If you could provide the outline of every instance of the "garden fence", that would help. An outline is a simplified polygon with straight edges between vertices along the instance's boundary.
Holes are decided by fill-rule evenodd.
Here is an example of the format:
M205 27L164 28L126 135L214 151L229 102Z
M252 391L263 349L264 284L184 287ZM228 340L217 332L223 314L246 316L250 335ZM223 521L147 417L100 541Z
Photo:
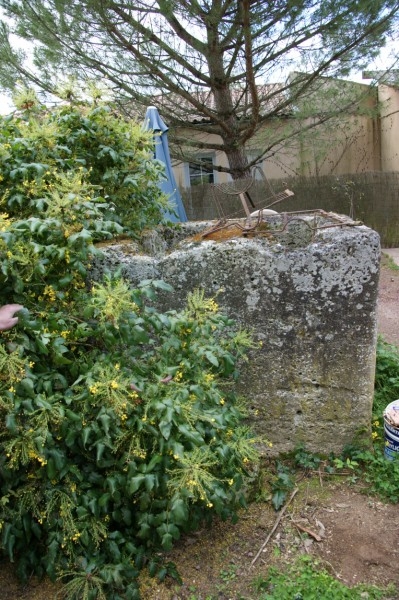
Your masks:
M336 176L296 177L266 181L255 181L249 191L251 199L256 208L261 208L273 202L274 195L287 188L293 191L295 195L285 200L274 207L278 212L319 209L348 215L377 231L380 235L382 247L399 247L399 172L367 172L363 173ZM200 220L211 220L223 217L232 218L245 217L239 196L219 195L217 203L210 183L182 190L182 195L188 219L193 221Z

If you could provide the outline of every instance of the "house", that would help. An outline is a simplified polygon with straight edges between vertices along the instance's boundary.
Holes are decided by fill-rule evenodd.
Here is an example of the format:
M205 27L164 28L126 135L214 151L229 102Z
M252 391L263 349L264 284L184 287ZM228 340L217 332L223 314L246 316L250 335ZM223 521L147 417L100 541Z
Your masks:
M399 88L393 85L383 84L377 86L340 80L325 79L312 94L312 111L303 103L265 124L247 146L247 155L251 158L258 155L266 147L271 145L271 140L277 141L258 164L267 179L282 179L295 176L313 176L351 174L379 171L383 172L394 171L399 172L399 150L397 141L399 130ZM190 194L198 185L227 182L231 176L215 169L216 164L227 168L227 159L223 153L210 150L195 153L195 160L200 159L201 165L188 162L174 161L174 172L180 191ZM197 140L209 145L220 140L214 133L202 133L197 129L180 127L177 138L190 140L194 147ZM317 103L323 111L323 103L337 104L337 115L312 128L312 114ZM347 109L341 113L342 102L346 103ZM190 121L196 119L196 115L190 115ZM213 102L209 95L208 102Z

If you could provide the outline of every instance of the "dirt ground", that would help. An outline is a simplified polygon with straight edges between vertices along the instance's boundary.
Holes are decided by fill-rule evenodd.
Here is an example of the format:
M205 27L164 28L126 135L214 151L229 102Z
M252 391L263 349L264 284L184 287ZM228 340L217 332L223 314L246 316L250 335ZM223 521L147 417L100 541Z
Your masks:
M176 563L184 582L184 587L160 585L149 579L145 582L148 587L142 596L147 600L209 600L255 600L257 596L252 583L259 577L266 577L269 565L282 565L300 553L310 553L319 559L331 574L350 586L360 583L370 583L382 586L394 583L399 587L399 511L397 505L386 505L366 496L358 489L349 487L347 483L324 482L314 478L308 482L302 482L300 490L289 507L272 537L257 557L276 521L277 515L268 503L252 503L236 525L224 523L181 541L169 557ZM399 599L399 595L389 596L394 600ZM306 528L311 534L303 533Z
M381 266L379 286L378 317L378 330L383 335L387 342L398 345L399 347L399 265L395 271L392 267L392 260L387 255L383 253Z
M398 590L389 600L399 600L399 510L399 505L385 504L363 494L357 484L350 485L346 482L313 475L299 483L299 489L272 535L270 534L279 516L265 499L251 503L248 510L242 512L238 524L220 523L181 539L167 558L175 562L183 581L182 587L172 580L160 584L144 575L142 579L143 600L255 600L258 596L253 586L256 577L266 577L269 566L283 564L298 554L306 552L320 558L330 573L349 585L364 583L383 585L395 583ZM389 260L383 257L379 289L378 328L388 342L399 345L399 270L393 270ZM6 561L0 564L0 600L51 600L59 588L46 581L39 583L33 578L27 586L21 586L14 577L12 568ZM266 540L270 535L269 540L262 551Z

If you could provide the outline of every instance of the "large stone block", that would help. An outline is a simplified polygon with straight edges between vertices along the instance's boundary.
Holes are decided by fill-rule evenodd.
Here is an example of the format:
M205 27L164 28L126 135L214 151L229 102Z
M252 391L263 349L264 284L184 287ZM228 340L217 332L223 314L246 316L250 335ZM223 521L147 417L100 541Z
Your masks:
M218 294L218 304L244 327L253 331L255 338L264 343L242 366L238 389L249 401L251 421L255 429L272 441L274 452L290 451L301 442L312 452L340 452L345 445L354 442L359 435L369 436L374 382L376 335L376 310L380 252L379 234L364 226L358 226L348 219L338 220L332 214L316 218L304 216L284 224L282 216L268 218L268 229L253 237L240 235L219 241L192 235L209 227L210 223L187 223L178 230L167 230L163 238L153 232L146 237L145 245L153 254L135 254L128 243L105 247L103 267L122 267L122 272L134 285L144 279L162 279L174 286L175 292L162 298L163 308L179 308L190 290L201 287L210 295Z

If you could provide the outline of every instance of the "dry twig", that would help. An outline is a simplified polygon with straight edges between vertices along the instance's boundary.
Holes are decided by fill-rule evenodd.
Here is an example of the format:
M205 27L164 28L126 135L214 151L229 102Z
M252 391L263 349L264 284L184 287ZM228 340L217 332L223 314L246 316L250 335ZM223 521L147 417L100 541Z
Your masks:
M306 533L313 538L318 542L320 542L323 540L322 539L318 534L307 528L303 526L295 521L292 521L292 522L298 530L299 530Z
M251 568L258 559L260 555L273 535L277 528L287 508L291 502L298 491L298 488L295 488L291 495L289 499L284 506L280 511L272 529L269 533L266 539L263 543L258 552L254 558L251 563Z

